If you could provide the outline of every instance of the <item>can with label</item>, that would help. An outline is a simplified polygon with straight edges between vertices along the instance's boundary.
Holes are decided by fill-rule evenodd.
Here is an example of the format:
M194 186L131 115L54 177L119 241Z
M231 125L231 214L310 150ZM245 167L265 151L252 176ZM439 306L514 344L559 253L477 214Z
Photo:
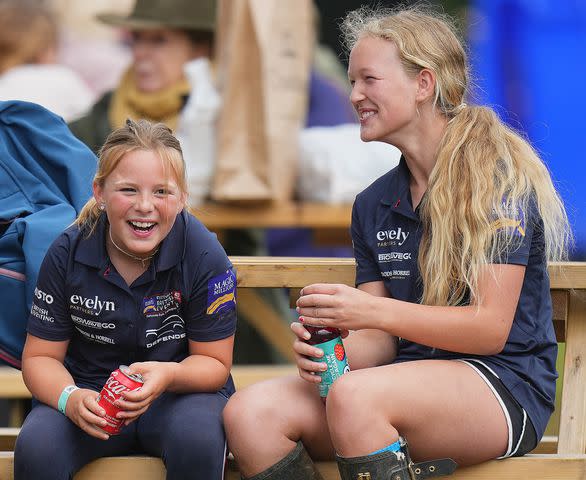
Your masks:
M329 389L336 379L340 377L341 375L350 371L339 330L335 328L304 325L312 337L305 342L320 349L324 352L323 358L311 357L311 360L318 362L325 362L327 366L327 370L320 373L321 381L318 385L319 394L324 400L327 396Z
M121 397L123 392L136 390L142 387L144 380L140 374L133 374L129 373L129 367L125 365L121 365L118 369L114 370L109 377L102 389L97 399L98 403L106 412L104 417L107 423L102 429L110 435L118 435L125 420L116 418L116 414L121 410L113 403Z

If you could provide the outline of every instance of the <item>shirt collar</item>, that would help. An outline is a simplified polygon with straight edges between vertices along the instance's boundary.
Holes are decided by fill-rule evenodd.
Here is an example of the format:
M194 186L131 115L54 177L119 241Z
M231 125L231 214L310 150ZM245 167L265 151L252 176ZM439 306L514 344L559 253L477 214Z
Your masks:
M393 210L402 215L411 218L418 219L417 213L413 210L411 200L411 195L409 186L410 182L410 173L405 158L402 154L394 175L391 176L382 198L381 203L392 208Z
M180 262L183 258L185 251L186 244L187 218L187 213L183 210L177 217L171 230L161 244L159 251L155 257L156 267L156 271L163 271L171 268ZM75 256L76 261L96 268L100 268L104 267L108 256L105 243L108 224L104 212L98 220L94 232L88 237L84 236L83 230L80 231L81 238Z

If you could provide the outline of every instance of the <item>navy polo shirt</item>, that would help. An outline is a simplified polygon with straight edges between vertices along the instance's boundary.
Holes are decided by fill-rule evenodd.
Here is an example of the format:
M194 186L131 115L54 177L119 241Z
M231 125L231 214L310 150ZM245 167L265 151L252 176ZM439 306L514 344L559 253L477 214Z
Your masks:
M147 270L128 287L109 259L105 245L107 223L103 214L92 236L86 237L76 225L69 228L57 238L48 251L41 267L27 328L31 335L50 341L70 340L64 363L78 386L100 390L111 372L120 365L143 361L181 361L188 356L188 339L201 342L220 340L233 335L236 327L236 275L229 260L214 234L210 233L198 220L184 211L178 217ZM225 394L233 394L234 388L231 377L223 388Z
M552 320L552 308L545 254L543 224L534 205L530 204L527 212L520 212L515 227L514 244L500 261L504 263L524 265L526 269L519 300L510 334L503 350L499 354L488 356L477 356L446 351L400 339L396 362L424 359L443 359L472 358L483 363L495 373L527 412L540 439L554 407L557 346ZM357 196L353 207L352 236L357 267L356 284L382 280L387 290L393 298L418 304L422 297L422 284L417 260L422 231L419 211L412 208L409 185L410 173L403 157L398 166L377 180Z

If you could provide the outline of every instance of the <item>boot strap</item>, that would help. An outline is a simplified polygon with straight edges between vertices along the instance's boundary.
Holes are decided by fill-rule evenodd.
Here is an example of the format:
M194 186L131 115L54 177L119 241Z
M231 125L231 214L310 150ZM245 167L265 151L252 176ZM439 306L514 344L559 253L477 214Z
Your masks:
M449 475L453 473L458 466L456 462L450 458L444 458L425 462L415 463L409 462L409 470L411 477L415 480L422 480L431 477Z

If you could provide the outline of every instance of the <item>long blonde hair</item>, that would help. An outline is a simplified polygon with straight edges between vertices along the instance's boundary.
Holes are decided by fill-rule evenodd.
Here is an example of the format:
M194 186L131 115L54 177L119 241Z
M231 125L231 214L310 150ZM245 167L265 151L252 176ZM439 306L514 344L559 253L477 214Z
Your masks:
M394 42L406 72L415 75L424 68L433 71L436 76L434 107L449 119L445 132L436 154L436 161L420 208L423 232L418 261L423 284L422 303L430 305L459 305L471 299L478 301L478 280L482 267L496 262L518 241L519 230L509 228L512 210L525 212L534 201L543 222L546 260L554 261L565 259L571 236L565 209L545 166L528 142L501 121L491 108L476 106L468 106L464 103L469 83L469 68L465 50L448 18L419 7L401 10L373 10L362 8L349 14L342 25L347 48L351 49L362 36L373 36Z
M125 125L111 132L99 152L98 165L94 181L98 185L103 186L106 179L116 168L123 156L135 150L146 150L156 152L163 163L166 173L174 178L181 193L186 199L187 189L186 170L180 143L167 126L161 123L155 123L145 120L132 121L127 120ZM93 232L101 215L105 214L99 207L93 196L85 204L74 223L76 224L89 235Z

